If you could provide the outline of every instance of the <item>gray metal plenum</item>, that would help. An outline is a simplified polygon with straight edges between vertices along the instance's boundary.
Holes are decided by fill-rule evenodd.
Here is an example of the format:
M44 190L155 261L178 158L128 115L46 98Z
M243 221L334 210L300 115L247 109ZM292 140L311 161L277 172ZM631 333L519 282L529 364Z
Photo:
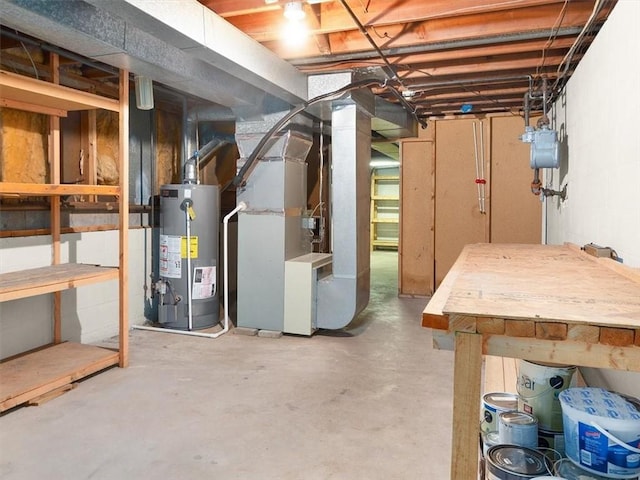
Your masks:
M343 101L333 106L332 123L332 162L331 201L333 273L318 282L317 299L317 328L338 329L349 324L368 304L370 284L370 243L369 202L370 197L369 168L371 149L371 115L353 102L347 103Z
M380 97L375 97L375 115L372 121L372 130L373 130L388 138L398 139L418 136L418 125L413 115L400 105L389 102Z
M257 111L273 103L274 97L283 102L295 103L306 97L306 76L286 62L277 58L269 51L202 6L195 0L174 0L170 2L151 2L143 0L68 0L64 1L0 0L0 23L89 58L148 77L179 90L225 106Z
M284 330L284 277L285 261L311 252L311 236L309 231L303 228L302 215L306 208L307 198L306 174L307 170L306 157L312 145L312 139L307 135L293 130L289 130L276 136L259 159L247 180L246 185L238 190L237 201L243 201L249 206L238 216L238 277L237 326L278 331ZM236 126L236 138L241 157L238 162L239 169L261 139L288 111L265 116L263 120L239 122ZM311 123L308 119L298 116L295 121L310 129Z
M150 34L229 74L274 96L290 103L298 103L302 100L306 100L306 75L251 38L195 0L150 1L146 0L84 0L123 19L130 25Z

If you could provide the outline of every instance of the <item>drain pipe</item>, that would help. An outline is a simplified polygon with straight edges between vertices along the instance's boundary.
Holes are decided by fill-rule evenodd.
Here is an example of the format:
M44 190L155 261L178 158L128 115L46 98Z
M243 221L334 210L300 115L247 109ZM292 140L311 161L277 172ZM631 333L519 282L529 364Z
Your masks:
M133 329L154 331L158 332L178 334L192 336L208 338L216 338L228 332L230 327L229 308L229 292L228 253L228 222L231 217L240 211L247 208L246 202L240 202L235 209L225 216L223 220L223 230L224 234L223 245L224 277L224 295L223 302L224 310L224 321L222 330L215 333L207 333L191 331L192 326L191 307L189 307L189 331L148 326L142 325L132 325ZM191 299L191 293L189 293L189 302ZM187 248L189 251L189 242Z
M228 256L228 222L231 217L240 211L244 210L249 206L242 200L232 211L223 218L223 245L224 279L223 307L224 309L224 329L216 335L220 335L229 330L229 279Z

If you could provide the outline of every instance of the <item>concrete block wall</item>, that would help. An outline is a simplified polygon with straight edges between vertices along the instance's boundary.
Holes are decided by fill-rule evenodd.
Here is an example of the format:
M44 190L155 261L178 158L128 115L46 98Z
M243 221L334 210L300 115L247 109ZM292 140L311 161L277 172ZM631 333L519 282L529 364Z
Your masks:
M62 339L88 343L101 341L118 334L118 285L115 280L64 291L62 295ZM52 342L52 295L48 294L29 298L0 303L0 358L5 358L48 343ZM138 228L129 231L129 325L145 323L144 313L145 297L143 285L149 283L151 246L151 229ZM62 261L118 266L118 231L100 232L87 232L62 235L61 246ZM0 263L2 273L49 265L51 261L51 236L34 236L0 239Z

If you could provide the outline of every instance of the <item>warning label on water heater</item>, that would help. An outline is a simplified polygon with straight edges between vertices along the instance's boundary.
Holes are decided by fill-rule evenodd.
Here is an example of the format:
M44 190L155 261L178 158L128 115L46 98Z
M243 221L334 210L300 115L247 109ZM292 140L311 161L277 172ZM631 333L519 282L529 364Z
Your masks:
M192 299L205 299L214 296L216 292L216 269L215 265L210 267L198 267L194 269L192 295Z
M182 237L180 236L160 235L159 244L159 264L160 276L168 278L181 278L182 264L181 253Z

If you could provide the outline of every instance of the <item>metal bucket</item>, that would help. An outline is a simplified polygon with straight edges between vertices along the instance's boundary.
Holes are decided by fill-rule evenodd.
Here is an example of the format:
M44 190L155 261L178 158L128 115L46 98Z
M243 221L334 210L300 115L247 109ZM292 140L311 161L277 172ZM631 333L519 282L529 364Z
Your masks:
M485 432L492 432L498 430L498 415L502 412L518 410L518 397L516 394L503 392L493 392L484 395L482 402L482 417L481 430Z
M535 449L538 445L538 423L536 418L532 415L522 412L513 411L511 412L503 412L499 414L498 424L499 444L508 444Z
M576 367L564 365L546 365L529 362L525 360L520 360L519 365L517 389L518 393L518 410L535 416L538 420L539 428L548 431L559 431L563 429L562 416L562 409L558 397L560 393L570 387Z

